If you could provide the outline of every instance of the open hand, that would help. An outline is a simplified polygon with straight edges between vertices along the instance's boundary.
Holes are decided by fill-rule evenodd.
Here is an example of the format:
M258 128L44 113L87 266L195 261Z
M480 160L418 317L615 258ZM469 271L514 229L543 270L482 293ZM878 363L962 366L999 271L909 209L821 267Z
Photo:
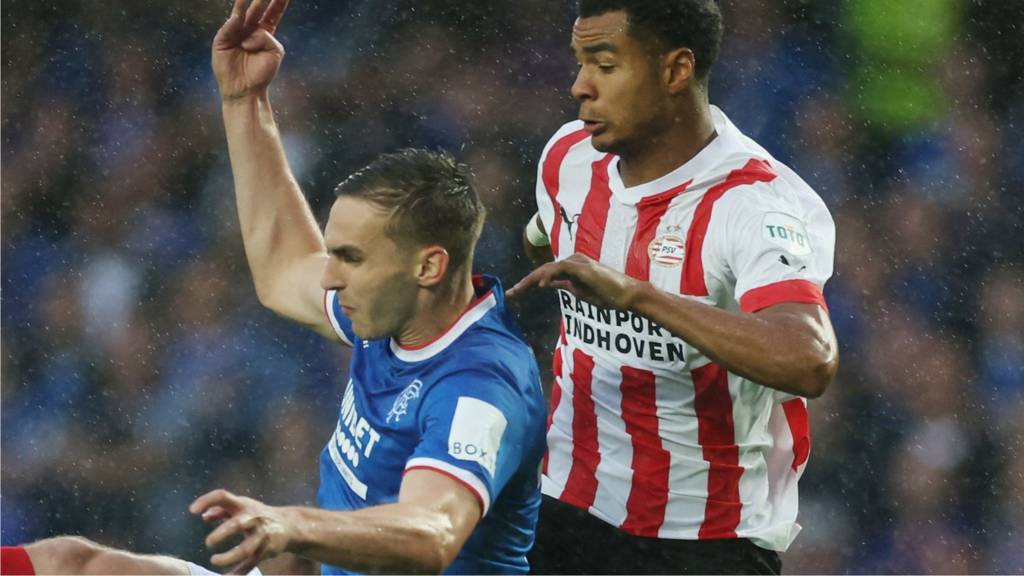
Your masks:
M575 254L563 260L542 265L521 280L506 292L507 298L515 298L533 286L544 288L548 287L567 290L579 298L601 307L624 311L629 310L641 282L614 270L589 257L579 254Z
M219 567L230 567L230 574L246 574L261 562L285 552L291 539L291 530L285 509L269 506L253 499L235 495L223 489L218 489L197 498L189 507L191 513L199 515L207 522L222 522L206 538L206 545L211 548L216 547L235 535L242 535L243 541L227 551L211 556L211 563Z
M212 47L212 65L223 101L232 100L264 92L277 73L284 56L284 48L273 35L290 0L235 0L230 16L215 35Z

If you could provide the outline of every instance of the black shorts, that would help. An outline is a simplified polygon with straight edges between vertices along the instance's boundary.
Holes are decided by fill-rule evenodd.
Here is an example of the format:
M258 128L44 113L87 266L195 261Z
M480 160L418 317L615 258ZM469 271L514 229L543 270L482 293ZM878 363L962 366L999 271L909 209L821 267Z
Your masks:
M541 508L535 544L528 557L534 574L781 574L781 559L776 552L762 548L745 539L711 540L681 540L641 537L630 535L592 516L587 512L549 497L545 496Z

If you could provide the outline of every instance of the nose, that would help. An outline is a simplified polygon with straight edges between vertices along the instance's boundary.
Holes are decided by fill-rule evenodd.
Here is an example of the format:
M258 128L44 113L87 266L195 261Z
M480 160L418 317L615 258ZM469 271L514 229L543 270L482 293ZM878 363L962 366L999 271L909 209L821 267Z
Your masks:
M580 101L591 100L596 97L596 91L585 66L581 66L578 71L575 79L571 87L571 93L574 98Z
M326 290L344 290L347 284L343 273L341 265L337 258L331 257L325 265L320 281L322 289Z

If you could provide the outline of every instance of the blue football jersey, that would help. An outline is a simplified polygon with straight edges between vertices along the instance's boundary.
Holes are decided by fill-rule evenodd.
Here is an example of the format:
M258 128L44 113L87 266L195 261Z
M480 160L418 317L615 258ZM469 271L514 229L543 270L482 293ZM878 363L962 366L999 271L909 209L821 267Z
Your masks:
M504 292L495 277L474 277L477 298L448 330L427 345L412 349L402 348L391 338L363 341L354 334L333 290L325 293L325 310L338 335L353 348L349 382L344 393L338 422L320 458L319 506L328 510L352 510L397 501L404 471L424 467L447 475L467 487L479 499L484 515L446 573L528 573L526 554L532 545L540 502L539 467L544 452L546 412L536 360L504 305ZM347 574L347 569L324 565L323 574Z

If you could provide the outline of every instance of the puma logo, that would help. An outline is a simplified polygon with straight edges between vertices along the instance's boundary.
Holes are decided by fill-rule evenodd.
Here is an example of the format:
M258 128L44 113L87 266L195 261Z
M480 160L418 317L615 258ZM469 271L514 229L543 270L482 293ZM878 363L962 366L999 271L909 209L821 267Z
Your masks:
M577 213L570 218L567 212L563 206L559 206L560 215L562 219L566 224L568 233L572 236L572 227L576 224L580 214Z

